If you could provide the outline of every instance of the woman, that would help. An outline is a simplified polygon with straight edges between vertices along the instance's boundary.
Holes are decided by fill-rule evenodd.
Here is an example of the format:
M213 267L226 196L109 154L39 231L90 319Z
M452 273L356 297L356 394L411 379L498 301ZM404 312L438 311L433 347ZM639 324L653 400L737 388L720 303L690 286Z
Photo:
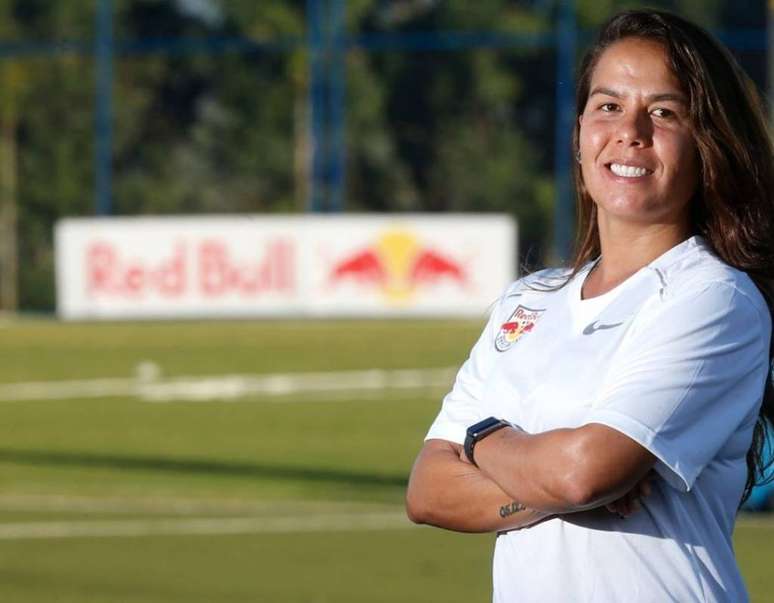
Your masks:
M652 11L629 11L612 18L587 56L578 80L576 134L580 243L572 269L541 271L514 283L503 296L446 398L413 468L407 495L407 511L412 520L460 531L498 531L494 563L494 601L743 601L748 598L733 555L731 537L737 507L760 469L761 430L772 417L769 379L771 324L767 287L772 275L774 228L772 150L758 96L728 53L703 30L673 15Z

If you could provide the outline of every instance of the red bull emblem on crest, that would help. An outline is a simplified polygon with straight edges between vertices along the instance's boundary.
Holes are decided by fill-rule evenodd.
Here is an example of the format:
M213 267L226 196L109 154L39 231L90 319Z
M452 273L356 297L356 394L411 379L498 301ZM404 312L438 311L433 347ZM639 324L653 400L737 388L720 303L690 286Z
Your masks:
M501 352L507 351L515 342L525 334L531 332L538 319L545 310L543 309L531 309L518 305L507 321L503 323L495 339L495 348Z
M423 245L412 233L401 230L391 230L386 232L372 245L358 250L335 263L329 275L328 281L329 285L335 286L344 281L351 281L370 288L378 288L391 302L400 304L408 301L420 288L446 281L454 283L461 287L468 286L468 276L461 263L448 255Z

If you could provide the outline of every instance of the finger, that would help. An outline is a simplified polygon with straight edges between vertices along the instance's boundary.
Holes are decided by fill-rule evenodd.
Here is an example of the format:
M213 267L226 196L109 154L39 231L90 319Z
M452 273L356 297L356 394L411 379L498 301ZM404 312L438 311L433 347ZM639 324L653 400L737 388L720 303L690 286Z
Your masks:
M608 511L622 518L626 516L627 506L623 496L615 501L607 504L606 507Z
M636 493L632 491L625 496L625 508L624 513L627 517L632 515L640 509L640 505L639 498Z
M640 492L640 496L643 497L650 496L652 492L652 486L650 481L651 480L647 479L641 482Z
M627 505L625 501L625 497L623 497L610 504L612 505L612 512L622 518L626 516L627 512Z
M650 479L646 477L636 484L628 494L633 495L633 498L643 498L649 496L652 492L652 487Z

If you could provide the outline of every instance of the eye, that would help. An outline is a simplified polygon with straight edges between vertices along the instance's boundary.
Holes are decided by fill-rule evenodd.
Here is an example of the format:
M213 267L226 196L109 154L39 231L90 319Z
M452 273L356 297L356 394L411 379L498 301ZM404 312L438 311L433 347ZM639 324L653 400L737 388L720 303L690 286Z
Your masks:
M655 108L651 113L656 117L664 119L670 119L676 116L675 112L669 109L663 108Z
M614 112L619 110L619 106L615 103L611 102L606 102L599 106L599 110L603 112L608 113Z

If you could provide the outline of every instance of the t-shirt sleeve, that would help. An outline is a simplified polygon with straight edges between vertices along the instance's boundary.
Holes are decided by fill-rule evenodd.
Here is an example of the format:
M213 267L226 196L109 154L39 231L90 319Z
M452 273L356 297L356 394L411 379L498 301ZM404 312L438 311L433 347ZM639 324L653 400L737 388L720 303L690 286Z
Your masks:
M769 366L768 350L771 327L769 315L744 294L726 283L712 283L697 291L666 302L649 311L616 355L607 373L587 422L605 424L634 439L657 457L656 470L673 486L683 491L690 490L703 468L713 459L735 431L750 423L750 417L757 415Z
M424 439L441 439L461 444L465 441L467 427L489 416L481 404L482 395L486 379L495 357L494 338L498 329L497 318L500 313L500 302L494 308L482 333L472 349L468 358L457 373L453 387L443 400L441 409Z

